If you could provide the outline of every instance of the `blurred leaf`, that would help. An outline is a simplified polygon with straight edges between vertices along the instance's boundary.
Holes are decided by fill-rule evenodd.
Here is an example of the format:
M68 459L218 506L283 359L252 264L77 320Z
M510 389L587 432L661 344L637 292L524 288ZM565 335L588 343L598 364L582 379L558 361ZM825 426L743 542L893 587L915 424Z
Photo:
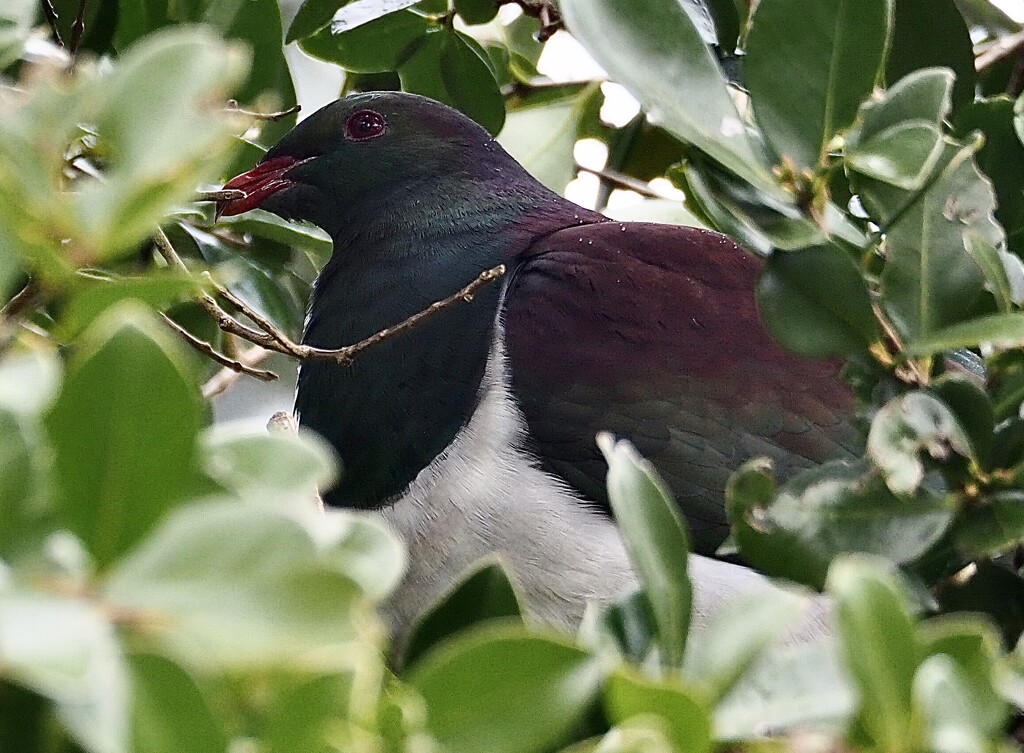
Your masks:
M966 229L975 229L992 244L999 245L1002 241L1002 230L993 220L994 198L990 184L981 177L971 158L976 146L959 147L952 143L947 143L937 176L911 206L889 225L885 242L887 261L881 277L881 304L899 332L912 341L965 318L983 290L984 278L981 271L964 251L963 235Z
M648 598L642 589L638 589L602 608L590 604L579 629L580 644L596 651L607 650L616 658L624 657L633 664L642 665L656 642L657 630Z
M488 23L497 15L498 6L495 0L454 0L454 8L464 22L471 25Z
M35 418L52 404L60 386L62 363L52 346L37 346L7 350L0 361L0 407L16 415Z
M285 39L286 44L308 37L329 24L337 11L342 7L347 4L349 0L304 0L298 9L288 29Z
M985 711L979 707L979 700L973 693L974 689L964 680L963 673L950 657L940 654L928 657L923 661L914 678L914 700L923 717L924 732L929 750L938 753L983 753L992 749L981 718Z
M698 0L706 9L713 21L717 39L717 44L724 53L732 53L736 48L741 27L746 22L747 7L743 0Z
M319 436L305 434L298 436L280 433L254 433L220 428L204 438L203 458L205 469L209 475L225 488L247 501L264 501L281 505L291 501L313 505L317 489L329 485L336 475L333 452Z
M433 647L470 626L501 618L522 619L523 609L515 588L498 559L491 556L465 574L421 615L416 620L403 653L402 666L411 666Z
M156 654L136 654L129 657L132 693L133 742L131 750L136 753L178 753L187 749L190 753L222 753L228 745L227 735L193 678L181 667L166 657Z
M662 721L667 738L672 742L674 750L684 753L703 753L711 749L711 727L708 710L701 699L678 682L650 679L624 667L616 670L609 676L604 688L604 704L607 715L613 724L620 724L640 714L654 714Z
M661 660L666 667L680 667L683 660L690 623L692 595L688 572L689 538L685 523L663 482L649 463L641 458L634 447L627 441L617 441L607 434L599 434L598 444L609 467L607 481L609 501L627 551L649 601L658 631Z
M28 38L36 17L36 3L31 0L8 0L0 11L0 70L4 69L19 57L25 42Z
M422 40L433 25L430 20L411 11L398 11L384 16L342 33L335 32L331 27L327 27L302 40L300 45L304 52L320 59L337 64L349 71L367 73L397 70L417 50L417 44Z
M935 592L944 612L971 612L989 615L1001 628L1003 640L1010 644L1016 642L1024 629L1024 580L1017 574L989 560L981 559L965 572L944 581Z
M737 682L763 654L768 647L775 643L794 622L800 612L802 601L798 596L777 590L740 595L734 598L713 615L706 630L702 632L699 639L690 642L682 675L701 690L709 701L716 704L735 686Z
M29 532L50 510L48 451L35 420L26 416L20 416L0 406L0 556L11 557L30 543L36 543Z
M1011 18L1001 9L988 0L955 0L957 6L964 17L969 27L974 26L980 26L993 35L1011 34L1019 30L1021 26Z
M572 32L616 82L620 83L639 99L646 112L669 132L701 150L743 179L780 200L786 198L769 174L766 157L752 140L734 105L715 58L697 32L682 6L672 0L642 0L627 4L611 0L562 0L560 7Z
M915 70L932 66L942 66L952 69L956 76L952 97L953 108L958 110L973 101L976 78L973 49L969 31L953 0L895 0L895 17L886 68L886 79L892 82Z
M179 503L196 479L195 446L202 410L197 387L181 366L180 346L150 312L129 301L109 309L79 340L63 389L45 421L55 453L55 476L59 489L58 521L79 536L102 568L138 542L167 510Z
M408 684L420 693L427 706L427 728L449 753L529 753L550 750L567 741L593 710L601 686L601 669L596 659L565 640L527 633L523 627L484 627L465 632L426 655L406 677Z
M985 287L993 296L1000 311L1004 313L1011 312L1016 304L1024 303L1024 271L1019 258L997 248L978 232L969 230L964 233L964 246L970 257L981 270L985 278Z
M948 372L932 382L929 389L950 409L969 440L974 455L984 465L987 461L993 440L995 421L992 405L986 393L978 381L965 375L954 372Z
M958 522L955 532L957 548L972 557L997 555L1021 543L1024 538L1024 491L1016 490L1006 490L988 497L985 505L966 511Z
M879 478L863 462L851 463L834 461L798 474L775 492L771 477L766 474L761 461L750 461L732 476L726 491L727 511L741 555L751 565L774 575L783 576L814 587L821 587L832 559L845 552L868 552L899 564L914 562L939 540L951 524L955 510L925 490L910 498L896 498Z
M65 340L72 340L109 308L125 300L136 300L158 309L164 309L171 303L196 297L202 292L202 286L192 277L174 270L135 277L113 277L105 279L84 279L61 312L59 323L55 330L56 335Z
M762 0L754 8L746 38L744 64L745 82L750 91L754 117L781 159L791 159L797 169L817 169L831 139L854 121L859 105L872 90L879 76L891 25L891 0L817 0L812 7L801 0Z
M1002 96L976 101L962 111L956 121L956 132L962 137L968 137L973 130L980 130L986 138L976 157L979 169L992 180L996 196L995 218L1005 227L1009 247L1019 254L1024 254L1024 174L1016 167L1024 163L1024 145L1014 129L1014 101L1008 97Z
M314 751L328 750L327 743L339 719L345 717L352 692L352 677L347 674L324 674L302 683L275 704L269 716L265 737L272 753L310 753Z
M923 653L913 635L913 625L898 583L884 566L866 557L849 557L835 563L829 571L828 591L835 598L837 623L846 664L860 691L860 719L865 729L881 748L896 751L906 749L907 733L912 723L912 682Z
M1000 422L1019 416L1019 408L1024 398L1024 350L1012 348L998 351L986 360L986 371L987 389L991 399L996 420ZM1024 319L1018 323L1020 338L1024 341Z
M411 55L400 64L398 72L402 82L403 90L427 96L450 105L472 118L493 134L498 134L504 122L505 114L504 101L484 53L475 41L460 32L443 28L427 35Z
M815 357L824 357L859 352L878 337L875 320L867 288L859 270L849 255L837 247L829 245L786 253L774 252L760 272L756 290L758 311L770 334L785 347L800 354ZM827 287L822 285L823 280L829 280Z
M868 456L881 473L888 487L896 494L909 494L916 491L924 480L925 468L921 456L924 451L934 460L945 461L953 452L971 460L975 458L973 447L956 417L944 403L929 393L917 391L906 393L891 401L878 410L872 422L867 441L866 451Z
M927 121L905 121L875 135L853 148L848 148L845 155L848 165L859 173L908 190L920 188L942 152L943 144L939 127Z
M78 599L0 587L0 675L37 692L55 702L58 718L88 753L128 753L129 698L125 666L113 627L99 608Z
M952 325L913 339L906 347L907 354L911 356L923 356L959 348L974 347L984 343L999 347L1017 347L1024 344L1024 313L1015 311L1008 313L1003 313L977 317L958 324Z
M190 505L175 511L109 575L101 593L104 600L125 617L133 634L157 640L198 667L242 670L274 667L283 664L316 668L343 666L354 641L368 637L372 624L363 596L354 581L339 571L326 546L317 544L312 532L295 517L260 506L231 502Z
M230 121L207 103L224 98L245 67L242 53L209 33L196 28L156 32L135 45L121 58L113 73L94 82L90 94L92 117L100 137L100 147L107 158L106 180L88 182L74 195L73 206L80 242L87 243L99 260L123 254L148 235L169 207L192 197L196 185L214 174L230 148Z
M706 227L698 217L691 212L680 202L670 199L645 199L638 202L624 206L606 209L604 214L612 219L637 222L651 222L665 224L672 224L691 227Z

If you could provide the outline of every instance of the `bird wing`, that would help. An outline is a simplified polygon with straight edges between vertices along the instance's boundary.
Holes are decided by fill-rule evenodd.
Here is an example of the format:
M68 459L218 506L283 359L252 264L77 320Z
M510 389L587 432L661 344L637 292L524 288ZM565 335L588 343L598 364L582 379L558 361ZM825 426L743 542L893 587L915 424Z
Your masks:
M728 533L722 495L730 473L750 457L769 456L783 476L831 458L848 456L858 439L848 420L853 408L850 392L839 379L837 362L807 360L783 351L762 328L753 298L760 261L717 233L694 228L638 223L602 222L559 231L535 242L521 257L505 294L503 323L512 389L526 420L530 447L545 468L606 509L605 466L593 439L602 429L631 440L664 476L689 523L697 551L711 554Z

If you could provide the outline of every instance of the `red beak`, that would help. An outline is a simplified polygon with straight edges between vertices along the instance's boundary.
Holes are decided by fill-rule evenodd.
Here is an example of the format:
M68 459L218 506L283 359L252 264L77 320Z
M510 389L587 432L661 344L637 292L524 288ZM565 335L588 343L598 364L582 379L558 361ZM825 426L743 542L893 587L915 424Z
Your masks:
M225 184L223 188L243 191L246 195L242 198L218 200L216 206L216 218L237 215L259 206L261 202L271 195L294 184L283 175L301 160L288 156L279 156L261 162L250 170L233 178Z

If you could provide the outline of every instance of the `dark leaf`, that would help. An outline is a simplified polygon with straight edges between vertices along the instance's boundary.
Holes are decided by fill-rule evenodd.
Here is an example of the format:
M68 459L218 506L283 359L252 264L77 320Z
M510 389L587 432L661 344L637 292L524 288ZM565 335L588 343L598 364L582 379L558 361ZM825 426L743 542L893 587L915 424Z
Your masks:
M347 4L350 0L306 0L300 6L289 27L285 40L285 44L308 37L328 25L338 10Z
M383 72L397 70L416 49L416 45L433 25L430 20L411 11L399 11L374 20L342 33L337 33L328 26L299 42L303 51L315 57L337 64L349 71L363 73Z

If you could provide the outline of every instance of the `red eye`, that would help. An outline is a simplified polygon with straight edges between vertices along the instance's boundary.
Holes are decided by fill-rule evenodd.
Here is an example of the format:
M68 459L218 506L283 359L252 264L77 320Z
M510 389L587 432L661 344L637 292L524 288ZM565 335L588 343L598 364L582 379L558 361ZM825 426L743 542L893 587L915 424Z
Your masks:
M361 110L349 116L346 125L345 135L347 139L354 141L361 141L375 138L383 134L386 128L386 122L383 116L373 110Z

